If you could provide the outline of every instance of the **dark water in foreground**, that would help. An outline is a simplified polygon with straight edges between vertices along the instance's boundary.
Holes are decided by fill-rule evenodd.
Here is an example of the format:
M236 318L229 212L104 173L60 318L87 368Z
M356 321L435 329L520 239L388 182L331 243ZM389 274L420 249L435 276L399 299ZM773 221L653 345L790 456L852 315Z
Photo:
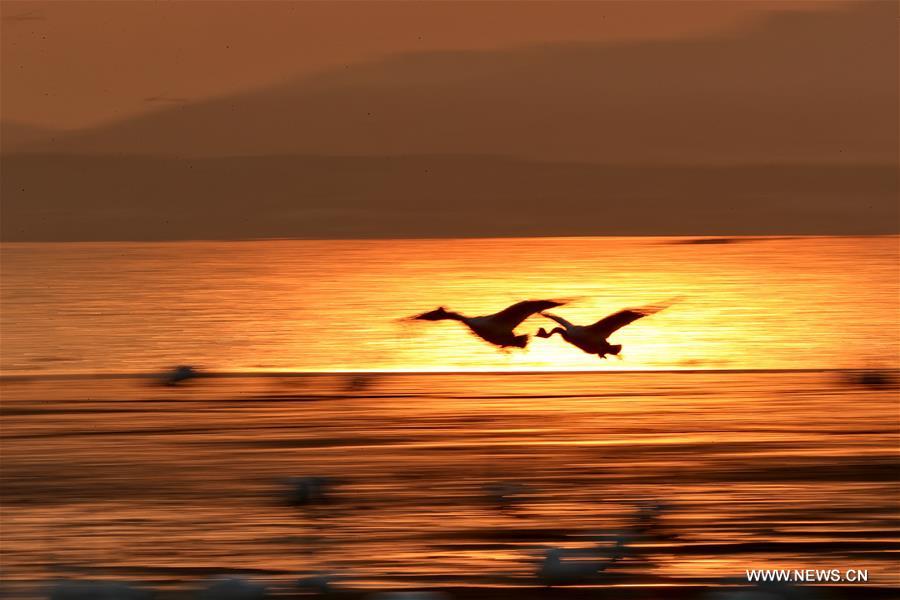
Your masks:
M659 536L638 541L602 584L628 591L639 585L652 597L665 598L683 586L740 578L748 568L867 568L869 581L857 589L899 587L898 390L849 384L843 372L769 372L593 373L246 376L205 378L175 389L153 386L137 378L2 379L2 578L6 597L29 596L38 582L57 577L110 577L140 581L165 591L188 589L196 579L222 573L241 573L284 584L300 574L327 571L347 574L350 589L456 587L495 589L502 596L535 584L534 572L543 548L588 546L590 535L609 535L632 524L633 502L652 498L672 504ZM279 477L321 475L343 478L330 504L300 510L281 503ZM503 512L484 499L482 484L501 480L528 485L519 510Z

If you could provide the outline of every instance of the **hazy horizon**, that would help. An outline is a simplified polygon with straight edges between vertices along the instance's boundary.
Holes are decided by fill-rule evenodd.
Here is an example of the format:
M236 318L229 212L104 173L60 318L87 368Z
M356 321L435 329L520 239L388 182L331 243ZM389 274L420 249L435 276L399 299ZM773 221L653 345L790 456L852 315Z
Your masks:
M898 6L892 2L784 3L638 3L529 4L515 10L501 3L433 4L232 3L219 12L213 4L31 4L3 3L3 102L0 112L3 212L2 236L5 241L293 238L341 238L644 235L894 234L900 231L898 197ZM78 130L56 131L64 116ZM103 24L111 18L122 28L111 32ZM250 76L254 64L267 75ZM159 84L168 72L173 85Z
M569 3L563 11L554 2L531 2L514 7L506 2L450 3L380 2L294 3L256 1L220 3L214 11L209 3L130 3L70 1L7 0L0 4L2 19L2 79L0 114L3 121L46 131L89 128L158 110L169 102L206 100L273 86L356 64L383 60L398 54L462 50L484 51L558 43L675 41L733 34L773 15L801 12L837 11L847 8L848 0L802 1L737 1L725 3L648 1L637 4L618 1ZM84 65L93 67L90 77L84 76Z

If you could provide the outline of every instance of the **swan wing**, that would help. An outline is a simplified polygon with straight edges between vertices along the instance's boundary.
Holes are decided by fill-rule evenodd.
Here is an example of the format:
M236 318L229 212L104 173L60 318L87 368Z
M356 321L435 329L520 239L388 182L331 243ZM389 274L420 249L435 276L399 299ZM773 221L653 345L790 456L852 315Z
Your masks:
M588 334L599 337L606 338L619 329L639 319L659 311L662 308L654 307L625 309L605 317L593 324L586 326L585 329Z
M552 300L527 300L514 304L499 312L487 317L494 323L498 325L512 330L533 314L563 305L564 302Z
M598 336L602 335L604 339L617 330L641 318L657 313L684 299L678 296L657 304L638 308L633 308L625 309L604 318L595 323L584 328L589 335Z

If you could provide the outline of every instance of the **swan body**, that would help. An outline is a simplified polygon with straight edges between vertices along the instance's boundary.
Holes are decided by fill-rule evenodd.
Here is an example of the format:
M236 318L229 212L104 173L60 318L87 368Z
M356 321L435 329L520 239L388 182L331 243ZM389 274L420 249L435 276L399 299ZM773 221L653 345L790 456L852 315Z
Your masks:
M164 386L176 386L186 381L200 376L199 370L189 365L179 365L162 374L160 381Z
M703 596L701 600L824 600L825 596L818 587L796 585L785 582L758 582L754 585L737 587L737 589L728 589L713 591Z
M619 329L643 317L651 315L664 309L668 305L660 305L641 308L625 309L603 318L595 323L586 326L576 325L557 315L541 312L541 315L558 323L560 326L548 331L542 328L536 333L537 337L548 338L555 334L559 334L565 341L587 353L604 358L608 355L614 355L618 356L622 348L621 344L610 344L606 339Z
M595 540L598 544L592 548L568 549L554 547L546 551L537 573L538 581L547 586L574 585L596 583L600 581L605 571L625 556L628 551L627 545L632 541L633 537L630 532L619 532L606 535L597 534ZM613 542L612 546L607 545L609 541Z
M550 548L545 554L537 573L537 578L543 585L550 586L573 585L596 583L605 569L614 561L608 559L576 560L567 559L566 554L575 555L576 551L567 552L561 548Z
M125 583L110 581L66 581L57 584L50 591L48 600L148 600L153 597L151 592L133 587Z
M344 577L329 573L321 573L300 578L296 582L297 588L301 591L316 594L320 596L328 596L338 592L340 588L336 586Z
M410 318L431 321L446 320L453 320L461 322L480 338L496 346L503 348L511 347L526 348L529 339L528 335L517 335L514 331L523 321L536 313L563 305L564 302L552 300L528 300L514 304L499 312L489 315L468 317L442 307Z
M198 600L265 600L267 597L267 591L266 586L248 580L240 577L221 577L210 581L206 587L197 596Z
M331 490L336 485L337 481L331 477L310 476L305 477L291 477L286 479L285 483L287 487L286 494L286 499L287 503L293 506L305 506L324 503L328 501Z

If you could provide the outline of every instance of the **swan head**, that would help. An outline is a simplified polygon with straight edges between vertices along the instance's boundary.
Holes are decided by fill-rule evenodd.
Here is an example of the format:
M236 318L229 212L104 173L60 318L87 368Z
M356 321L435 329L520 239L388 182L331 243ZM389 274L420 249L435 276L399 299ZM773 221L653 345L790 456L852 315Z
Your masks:
M434 310L430 311L411 317L411 319L418 320L434 321L443 320L452 318L452 313L442 306Z

